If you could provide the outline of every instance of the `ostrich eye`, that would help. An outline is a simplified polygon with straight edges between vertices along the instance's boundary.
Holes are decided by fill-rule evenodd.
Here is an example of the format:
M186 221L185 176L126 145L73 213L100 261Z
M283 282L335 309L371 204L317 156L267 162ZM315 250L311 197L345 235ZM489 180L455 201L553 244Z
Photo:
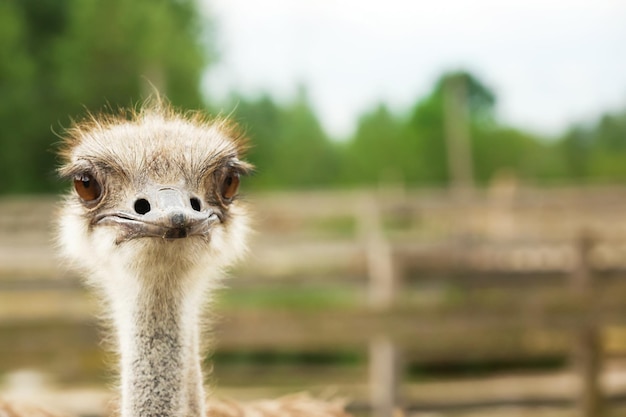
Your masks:
M232 199L236 194L238 190L240 179L239 174L235 172L229 172L224 178L221 189L221 195L223 199L228 200Z
M81 199L85 202L89 203L94 202L100 198L102 194L102 190L100 185L95 179L92 175L86 173L75 176L73 181L75 190Z

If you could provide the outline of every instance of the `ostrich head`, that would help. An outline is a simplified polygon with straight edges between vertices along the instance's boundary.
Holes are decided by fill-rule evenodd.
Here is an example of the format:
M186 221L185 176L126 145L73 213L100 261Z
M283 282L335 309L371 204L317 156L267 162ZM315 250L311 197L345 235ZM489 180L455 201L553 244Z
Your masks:
M233 126L224 120L209 121L196 114L180 115L161 103L115 117L94 117L71 128L61 153L62 161L61 174L73 181L73 189L64 202L59 219L59 242L65 256L84 273L91 284L101 289L107 302L106 310L115 327L121 360L122 416L198 416L203 414L201 373L199 367L199 315L204 295L214 282L222 269L242 254L247 226L245 209L237 197L240 176L252 168L240 159L245 145Z
M229 264L243 252L247 225L245 210L237 199L240 176L250 170L251 166L240 159L245 144L231 124L224 120L209 121L196 114L184 118L160 103L132 113L114 117L95 117L70 129L61 154L64 163L59 173L73 181L74 190L66 200L60 220L60 241L64 254L79 267L93 276L119 269L142 271L141 275L170 271L178 274L195 269L215 270ZM107 286L107 282L96 282L100 286Z

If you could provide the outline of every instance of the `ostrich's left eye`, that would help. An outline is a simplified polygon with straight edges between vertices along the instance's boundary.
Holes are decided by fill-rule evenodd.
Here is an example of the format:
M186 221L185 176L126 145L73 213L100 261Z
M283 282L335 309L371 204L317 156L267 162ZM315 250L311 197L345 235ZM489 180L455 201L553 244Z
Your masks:
M100 185L96 179L90 174L84 173L74 177L74 187L77 193L82 200L87 203L93 203L101 197L102 193L102 189Z
M240 182L240 177L238 173L231 171L224 177L223 182L221 188L221 195L224 200L231 200L237 193Z

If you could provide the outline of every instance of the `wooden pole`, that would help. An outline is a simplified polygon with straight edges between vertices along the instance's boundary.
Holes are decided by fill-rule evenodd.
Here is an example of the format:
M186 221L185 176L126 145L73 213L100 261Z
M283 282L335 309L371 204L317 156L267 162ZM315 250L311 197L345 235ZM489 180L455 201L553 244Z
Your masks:
M388 240L384 237L382 221L378 203L369 196L361 200L359 210L359 224L360 232L365 248L366 262L368 278L368 303L371 309L382 312L391 308L395 300L397 283L392 248ZM379 334L371 339L369 345L369 374L370 396L374 417L393 417L398 398L398 383L399 357L398 350L389 336L385 334Z
M454 191L461 194L465 194L472 191L474 187L472 154L470 145L469 116L466 79L463 75L449 77L446 81L444 87L444 111L446 144L450 184Z
M399 371L398 351L391 338L385 335L379 335L371 340L369 344L369 367L370 395L372 406L372 416L377 417L393 417L396 409L398 385L398 369Z
M359 225L361 237L365 246L366 267L368 278L368 303L371 308L378 310L385 310L391 307L394 301L396 290L396 280L391 243L384 237L383 224L378 204L373 197L367 197L362 199L360 207Z
M578 400L578 412L581 417L601 417L603 413L603 398L600 383L600 378L602 371L602 348L600 331L594 320L594 277L590 260L590 253L593 247L593 241L589 233L583 232L577 241L577 264L572 277L572 288L578 299L584 305L588 312L586 319L582 321L576 332L574 353L576 367L581 383L581 390Z

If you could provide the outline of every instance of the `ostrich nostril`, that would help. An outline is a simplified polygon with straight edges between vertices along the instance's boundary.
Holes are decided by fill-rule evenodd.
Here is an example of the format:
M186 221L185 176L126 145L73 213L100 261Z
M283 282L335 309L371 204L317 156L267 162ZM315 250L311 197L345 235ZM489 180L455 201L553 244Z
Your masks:
M201 211L201 204L199 199L194 197L190 199L190 201L191 207L196 211Z
M137 213L143 215L151 211L151 206L148 200L141 198L136 201L134 205L134 208Z

